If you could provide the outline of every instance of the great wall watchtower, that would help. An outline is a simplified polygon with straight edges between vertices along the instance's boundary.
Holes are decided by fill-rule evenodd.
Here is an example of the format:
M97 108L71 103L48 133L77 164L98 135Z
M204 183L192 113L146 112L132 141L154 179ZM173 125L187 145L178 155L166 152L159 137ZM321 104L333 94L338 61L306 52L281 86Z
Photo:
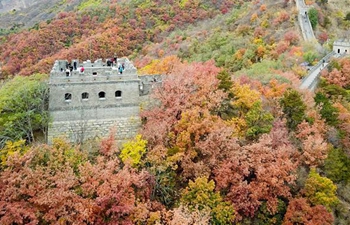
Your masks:
M54 137L63 137L72 142L81 142L87 139L106 136L112 127L116 127L116 139L123 140L131 138L136 134L140 124L140 96L144 94L147 86L137 75L137 70L129 60L125 58L120 58L112 65L101 60L96 60L93 64L89 60L81 63L77 60L73 60L71 70L66 70L69 61L63 60L57 60L52 69L50 75L50 88L49 109L52 120L48 130L48 142L51 143ZM120 74L118 67L124 64L124 71ZM81 67L85 70L81 73ZM150 80L146 77L142 80Z
M333 46L333 50L335 53L342 54L350 54L350 39L339 39L335 41L334 40Z

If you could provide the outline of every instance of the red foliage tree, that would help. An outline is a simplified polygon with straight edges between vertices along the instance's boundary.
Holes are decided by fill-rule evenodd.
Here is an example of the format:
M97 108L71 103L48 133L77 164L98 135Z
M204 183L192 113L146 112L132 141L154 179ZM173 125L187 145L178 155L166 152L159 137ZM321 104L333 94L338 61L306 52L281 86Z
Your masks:
M8 168L0 174L0 224L37 224L48 223L81 224L91 223L98 224L133 224L133 215L139 202L148 202L153 181L146 171L139 172L127 167L121 168L116 156L98 156L95 163L87 162L85 156L80 151L61 142L52 147L46 146L38 146L31 149L22 157L15 155L7 161Z
M322 74L324 76L328 83L337 85L341 87L345 87L349 85L350 85L350 59L345 58L338 61L339 63L339 67L341 68L335 68L330 72L327 71Z
M284 124L279 120L275 124L270 134L266 134L261 137L258 142L250 145L244 146L233 153L233 157L226 160L215 170L215 178L218 190L228 190L227 199L231 201L239 215L238 220L244 216L253 216L263 200L267 202L268 209L272 214L277 210L278 197L291 197L288 185L293 183L295 179L295 170L297 166L295 159L297 155L297 150L293 147L288 139L288 132Z
M299 40L299 35L294 31L288 31L284 36L284 41L285 41L291 45L297 44L297 43Z
M79 183L73 169L76 165L74 161L69 162L67 157L64 156L65 152L70 151L74 152L76 150L62 149L61 147L51 148L47 146L38 146L27 153L22 157L16 155L8 161L8 168L0 174L1 179L0 192L0 207L2 210L0 214L0 224L36 224L44 222L53 223L58 221L65 223L82 222L88 220L93 210L93 201L90 199L85 199L78 195L74 190ZM80 157L76 155L77 161Z
M148 141L150 149L147 158L154 164L164 164L182 168L182 178L192 178L201 175L208 175L213 167L217 165L217 161L225 157L237 144L235 144L236 140L230 138L233 132L231 128L219 117L211 112L218 108L226 95L221 90L217 90L219 82L216 77L220 69L215 67L213 61L204 63L184 64L178 64L173 73L164 79L161 89L155 90L155 98L160 101L160 106L149 111L142 112L142 116L148 119L143 129L142 134Z
M317 166L322 164L323 160L327 158L329 147L324 137L325 133L325 126L324 121L319 119L315 119L314 123L311 125L305 121L298 125L298 133L296 136L301 140L301 144L302 154L300 160L305 164L309 166Z
M321 205L311 206L307 201L305 198L297 198L290 201L284 218L283 225L292 225L296 224L311 225L332 225L334 221L334 219L331 213L329 213L325 207Z
M328 34L324 32L323 32L318 35L318 39L322 45L324 43L328 40Z

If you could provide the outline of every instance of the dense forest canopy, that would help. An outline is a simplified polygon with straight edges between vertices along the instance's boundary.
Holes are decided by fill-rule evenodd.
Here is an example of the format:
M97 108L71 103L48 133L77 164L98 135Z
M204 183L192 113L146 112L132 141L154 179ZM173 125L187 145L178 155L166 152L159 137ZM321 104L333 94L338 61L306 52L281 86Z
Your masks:
M318 88L313 92L299 89L300 80L308 73L307 66L315 65L325 53L318 51L313 44L304 42L297 26L297 12L294 1L187 0L173 1L130 0L109 2L85 0L81 2L71 11L57 13L55 18L41 22L29 29L22 29L1 33L0 40L1 83L0 89L0 224L244 224L311 224L316 225L349 224L350 188L350 58L332 59L323 71ZM111 129L109 136L101 140L92 140L80 145L73 145L57 138L52 145L43 144L50 119L48 112L48 88L47 75L56 59L93 59L111 57L115 52L118 56L128 56L139 69L139 74L164 74L162 84L154 90L151 97L156 103L141 110L142 126L134 139L121 143L114 139L116 130ZM328 11L336 13L331 1L305 1L315 9L314 31L322 48L330 50L334 34L350 28L347 16L340 11L332 17L327 16ZM336 26L340 28L333 33L328 32Z

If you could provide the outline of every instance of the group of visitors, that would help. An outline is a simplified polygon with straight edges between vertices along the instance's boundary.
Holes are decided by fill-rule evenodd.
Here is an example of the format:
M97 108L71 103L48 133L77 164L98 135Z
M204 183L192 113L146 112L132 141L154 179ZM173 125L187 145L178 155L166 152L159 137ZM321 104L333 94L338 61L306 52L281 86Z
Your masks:
M115 54L113 58L111 58L107 59L106 64L107 62L107 66L113 67L117 67L118 71L119 74L123 74L123 72L125 69L125 64L124 62L120 64L118 61L116 54ZM72 63L66 62L65 68L66 66L66 77L71 76L71 74L73 70L78 71L81 73L84 73L85 69L83 66L82 66L78 68L78 64L77 61L73 61L73 65L70 64ZM63 70L65 69L61 68L61 72L65 71Z
M65 66L66 68L65 72L66 70L66 75L67 77L71 76L73 70L76 70L74 71L78 70L77 63L75 60L73 63L73 66L71 63L67 62L66 62ZM79 68L79 70L82 74L84 71L84 67L80 67L82 68ZM62 68L60 68L61 72L62 72L65 70Z
M123 72L125 69L125 65L124 63L120 64L119 65L118 60L116 54L115 54L113 58L107 59L107 66L118 67L118 70L119 74L123 74Z

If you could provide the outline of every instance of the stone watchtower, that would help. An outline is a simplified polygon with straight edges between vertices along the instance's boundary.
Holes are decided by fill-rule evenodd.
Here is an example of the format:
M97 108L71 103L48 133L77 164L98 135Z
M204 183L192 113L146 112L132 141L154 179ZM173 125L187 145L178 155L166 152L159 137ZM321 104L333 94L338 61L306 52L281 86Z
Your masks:
M64 60L57 60L52 69L50 75L50 88L49 109L52 120L48 130L48 142L51 143L53 138L58 137L63 137L72 142L79 143L85 140L93 138L107 136L112 127L116 127L116 138L120 140L131 138L136 134L140 124L139 110L140 96L143 87L141 82L137 75L137 70L129 60L125 58L117 59L117 63L104 62L100 59L92 63L88 60L81 63L77 60L73 60L71 64ZM121 74L118 67L124 65L124 69Z
M335 53L342 54L350 54L350 39L341 39L334 41L333 46L333 50Z

